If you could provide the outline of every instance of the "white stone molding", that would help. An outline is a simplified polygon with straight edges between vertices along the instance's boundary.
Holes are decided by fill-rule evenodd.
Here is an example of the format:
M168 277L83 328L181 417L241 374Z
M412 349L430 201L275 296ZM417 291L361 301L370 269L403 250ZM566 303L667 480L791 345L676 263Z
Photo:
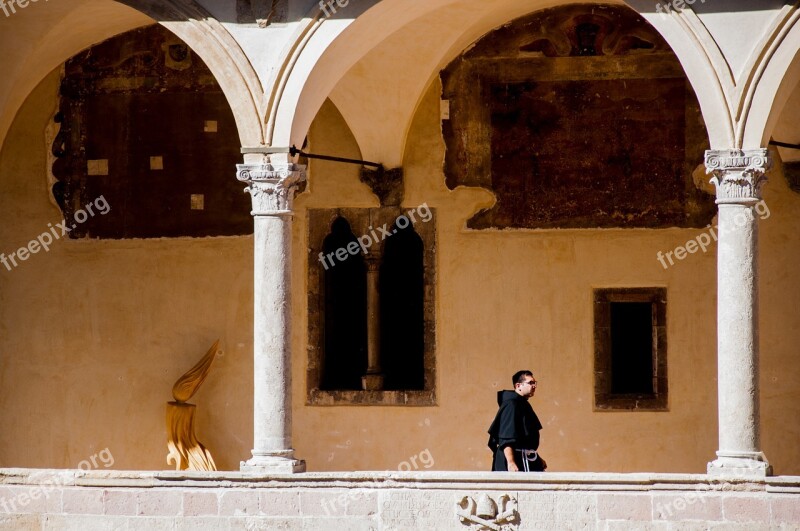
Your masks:
M712 150L706 151L705 158L706 172L713 175L710 181L715 185L717 193L717 204L732 204L751 205L761 200L761 189L767 179L766 174L772 169L772 160L767 149L741 150Z
M291 215L296 188L306 180L305 166L296 165L291 163L283 164L237 164L237 179L248 184L245 191L251 194L253 209L251 213L254 216L270 216Z
M797 25L800 15L797 5L792 3L773 7L771 21L748 24L743 13L738 14L743 18L730 24L744 32L758 26L758 32L743 38L750 43L746 51L732 54L720 45L719 29L705 15L696 13L689 5L660 13L647 14L653 4L648 0L631 0L628 4L647 18L664 37L681 60L698 97L707 124L715 124L708 129L712 146L734 146L738 148L762 145L768 140L771 129L767 123L780 84L797 50ZM777 104L777 109L783 109L783 104ZM672 2L661 2L662 6Z

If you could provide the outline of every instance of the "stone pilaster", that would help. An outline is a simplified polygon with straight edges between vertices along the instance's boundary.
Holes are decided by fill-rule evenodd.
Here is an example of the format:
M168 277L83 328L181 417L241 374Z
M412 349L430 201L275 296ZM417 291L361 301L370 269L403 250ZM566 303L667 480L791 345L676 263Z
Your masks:
M705 159L707 172L713 175L711 181L716 187L719 212L718 223L718 327L718 379L719 447L716 460L708 464L708 473L716 475L757 476L771 475L771 468L760 446L758 302L758 228L754 207L761 199L761 190L772 162L766 149L744 151L738 150L707 151Z
M291 232L293 199L297 186L305 180L305 168L291 163L276 164L249 164L237 165L237 179L248 184L246 191L251 193L254 221L254 446L251 459L241 464L241 471L289 473L305 471L305 462L295 459L291 439Z

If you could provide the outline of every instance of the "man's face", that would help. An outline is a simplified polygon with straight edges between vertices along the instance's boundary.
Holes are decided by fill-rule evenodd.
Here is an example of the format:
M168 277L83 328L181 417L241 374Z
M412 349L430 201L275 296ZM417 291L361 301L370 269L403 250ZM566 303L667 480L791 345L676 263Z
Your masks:
M534 394L536 390L537 385L537 381L533 377L527 375L522 377L524 378L523 382L515 384L515 391L521 396L527 399L531 398Z

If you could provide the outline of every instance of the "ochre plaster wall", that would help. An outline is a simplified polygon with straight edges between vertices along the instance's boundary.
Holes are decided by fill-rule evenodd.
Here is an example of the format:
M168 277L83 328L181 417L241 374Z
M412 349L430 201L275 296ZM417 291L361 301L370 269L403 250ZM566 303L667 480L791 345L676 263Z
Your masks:
M510 374L522 367L533 369L541 383L533 404L545 426L541 450L553 471L702 472L716 449L715 249L691 256L664 271L655 253L669 251L702 233L698 230L468 231L464 220L493 202L490 192L473 189L446 190L441 168L444 153L438 115L439 84L435 82L421 103L409 134L405 160L407 209L425 203L437 209L437 407L306 407L306 208L378 206L369 188L358 181L358 167L312 161L308 191L297 198L294 234L293 420L296 455L307 460L309 470L426 469L487 470L490 459L485 432L496 410L495 392L509 387ZM114 468L165 469L164 407L173 383L220 336L225 351L197 396L199 438L210 448L221 469L236 469L252 446L252 237L192 239L58 242L49 253L35 255L16 270L0 272L0 467L71 467L106 447L115 455ZM794 353L800 322L794 310L800 287L791 268L798 262L799 237L791 225L800 213L800 197L788 190L778 166L764 192L772 216L762 222L761 289L763 447L779 474L799 474L800 366ZM620 286L667 286L670 410L666 413L593 412L592 288ZM17 117L0 155L0 252L11 253L61 219L47 192L44 130L55 108L58 75L54 72L32 93ZM359 149L333 104L326 103L311 129L309 151L358 158Z
M479 209L493 204L490 192L474 189L446 190L442 168L444 149L439 125L439 84L436 80L421 103L409 133L404 163L406 197L403 206L410 209L424 203L437 209L437 407L298 407L305 402L305 266L302 252L295 254L295 296L294 435L298 455L308 461L310 470L415 469L410 459L428 450L439 470L486 470L491 464L486 431L496 411L496 390L510 388L510 374L521 368L532 368L541 384L532 403L544 425L541 450L553 471L614 471L703 472L717 449L716 322L716 245L705 253L692 254L666 271L656 259L657 251L667 252L704 232L696 229L628 230L466 231L464 222ZM771 217L761 222L762 429L764 450L779 474L800 474L800 451L796 444L800 431L800 365L794 353L800 321L793 309L800 298L800 283L793 279L792 268L800 253L800 238L791 225L800 212L800 197L787 188L779 163L764 193ZM663 286L668 289L669 412L593 412L593 287ZM377 206L377 200L359 180L356 167L312 161L309 191L297 200L295 248L305 249L305 208ZM359 152L338 112L329 102L318 116L309 137L312 152L357 157Z
M13 270L0 269L0 467L77 467L81 461L108 447L114 458L114 469L170 469L166 462L165 408L174 382L200 359L218 337L225 354L217 359L207 380L190 402L197 405L197 432L200 440L210 448L220 469L238 469L239 460L248 456L252 443L252 237L227 238L57 241L47 254L38 253ZM0 252L10 254L61 220L60 210L50 201L47 186L45 129L56 107L59 73L54 71L31 94L17 116L0 154Z

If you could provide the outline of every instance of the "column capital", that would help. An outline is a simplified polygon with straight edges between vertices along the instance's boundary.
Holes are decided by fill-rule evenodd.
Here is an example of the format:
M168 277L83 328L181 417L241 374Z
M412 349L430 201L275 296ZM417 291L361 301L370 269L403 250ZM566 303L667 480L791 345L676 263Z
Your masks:
M271 216L290 215L293 208L293 199L298 186L306 180L306 166L289 163L237 164L237 179L248 184L245 191L251 194L253 209L251 213L254 216Z
M369 272L373 272L377 273L379 271L381 264L381 257L379 253L372 250L370 250L369 254L364 255L364 261Z
M755 203L761 200L761 188L767 179L766 174L772 169L773 161L767 149L735 150L706 150L705 155L706 172L714 176L709 180L716 186L717 196L717 204L738 204L747 205Z

